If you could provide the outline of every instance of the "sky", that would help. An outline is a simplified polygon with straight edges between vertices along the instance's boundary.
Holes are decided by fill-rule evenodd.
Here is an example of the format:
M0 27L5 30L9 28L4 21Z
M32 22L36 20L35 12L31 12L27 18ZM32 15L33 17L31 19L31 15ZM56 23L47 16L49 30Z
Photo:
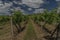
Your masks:
M29 14L33 13L37 13L42 12L46 9L51 10L59 6L58 5L57 3L60 2L60 0L0 0L0 14L5 14L9 15L12 11L13 10L20 10L24 13L31 13Z

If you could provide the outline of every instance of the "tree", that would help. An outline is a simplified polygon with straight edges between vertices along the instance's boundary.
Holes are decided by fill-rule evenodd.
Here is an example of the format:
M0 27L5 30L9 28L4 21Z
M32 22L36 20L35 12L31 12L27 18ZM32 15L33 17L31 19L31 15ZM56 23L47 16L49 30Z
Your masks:
M21 25L20 23L23 21L24 17L23 19L23 14L19 11L14 11L13 17L11 18L13 18L12 21L15 26L18 30L18 32L21 32L21 28L22 30Z

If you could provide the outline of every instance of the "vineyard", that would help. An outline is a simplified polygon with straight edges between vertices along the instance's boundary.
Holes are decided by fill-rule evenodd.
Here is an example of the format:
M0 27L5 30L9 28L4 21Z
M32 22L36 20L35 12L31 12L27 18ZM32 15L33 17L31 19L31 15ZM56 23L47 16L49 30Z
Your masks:
M10 17L8 16L0 16L0 40L11 40L11 31L10 24L11 26L10 21Z
M60 13L56 13L58 12L55 10L51 10L53 11L48 12L50 11L44 11L44 13L32 14L25 15L23 14L19 11L15 11L12 13L15 13L11 16L2 16L4 15L0 16L0 40L12 40L10 39L15 40L60 40Z

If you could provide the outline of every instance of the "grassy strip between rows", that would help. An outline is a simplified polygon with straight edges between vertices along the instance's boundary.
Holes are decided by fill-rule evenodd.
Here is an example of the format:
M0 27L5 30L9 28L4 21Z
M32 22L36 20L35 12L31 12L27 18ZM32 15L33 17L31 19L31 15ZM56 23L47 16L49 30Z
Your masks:
M31 22L28 24L28 28L26 34L24 38L24 40L37 40L37 37L35 31Z

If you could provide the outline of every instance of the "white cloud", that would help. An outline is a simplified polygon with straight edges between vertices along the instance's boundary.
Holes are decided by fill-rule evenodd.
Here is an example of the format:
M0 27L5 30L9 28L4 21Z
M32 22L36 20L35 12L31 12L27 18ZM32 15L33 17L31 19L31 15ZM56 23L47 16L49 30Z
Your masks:
M43 13L45 9L41 8L42 9L37 9L33 12L36 13Z
M22 5L23 4L25 4L30 7L34 8L38 8L42 5L39 4L46 3L42 0L22 0L21 4L19 1L18 2L14 0L13 2L16 4ZM9 8L13 5L12 2L6 3L5 1L4 5L1 0L0 1L0 13L8 13L9 10L7 9L11 9ZM35 9L34 13L42 12L46 9L44 9L40 8L42 9ZM21 10L22 12L26 12L24 10L19 7L14 8L17 10ZM27 9L31 11L33 9L29 8ZM60 0L56 0L57 2L60 1ZM48 1L47 3L49 3ZM24 5L24 6L25 6L26 5Z
M56 1L60 1L60 0L56 0Z
M32 8L28 8L29 11L33 9Z
M7 10L11 7L9 6L13 6L12 5L11 1L10 3L4 3L4 5L1 1L0 3L0 13L8 13L9 10Z
M45 3L41 0L22 0L22 3L28 5L30 7L36 8L40 7L40 4Z

